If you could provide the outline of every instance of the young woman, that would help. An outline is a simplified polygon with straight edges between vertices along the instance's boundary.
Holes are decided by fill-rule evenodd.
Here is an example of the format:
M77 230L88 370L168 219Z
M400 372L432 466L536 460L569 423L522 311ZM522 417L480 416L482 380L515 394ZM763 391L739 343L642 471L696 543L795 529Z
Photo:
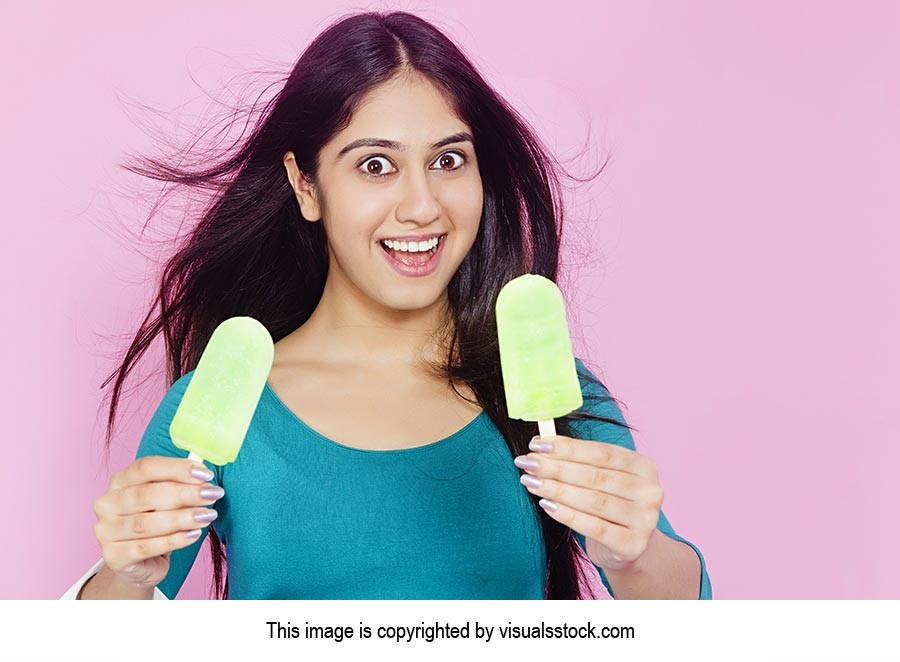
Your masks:
M556 281L562 213L557 166L521 117L491 89L457 47L434 26L406 12L353 14L328 28L307 48L250 136L229 157L194 171L152 161L134 172L189 186L217 186L218 193L187 241L165 266L156 301L114 377L107 446L123 381L155 337L164 333L171 387L147 427L133 463L112 475L107 491L94 502L103 557L70 591L81 598L175 598L206 536L210 536L216 596L224 598L437 598L568 599L588 596L580 560L585 551L615 598L710 598L710 584L699 549L676 534L661 510L663 495L653 461L637 453L628 426L607 390L579 359L576 363L585 399L582 409L557 421L558 436L535 443L536 425L507 417L493 311L499 289L512 278L531 271ZM213 328L234 315L250 315L266 325L276 343L274 365L236 462L204 469L172 445L167 429Z

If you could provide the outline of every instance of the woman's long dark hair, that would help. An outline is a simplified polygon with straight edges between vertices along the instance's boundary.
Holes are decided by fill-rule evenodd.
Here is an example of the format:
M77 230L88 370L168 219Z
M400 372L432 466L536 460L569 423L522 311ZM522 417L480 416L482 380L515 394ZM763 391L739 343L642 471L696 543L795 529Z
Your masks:
M528 444L536 432L534 424L508 418L499 363L494 306L500 287L513 278L530 271L556 281L563 213L558 162L549 155L525 120L489 86L457 46L432 24L407 12L368 12L347 16L326 29L308 46L247 137L229 154L192 169L146 157L124 167L129 171L164 183L215 191L211 203L162 271L155 300L118 367L101 386L114 382L107 423L106 446L108 451L123 382L160 332L164 336L168 385L195 367L215 326L231 316L252 316L264 324L276 342L303 324L315 309L323 291L328 263L323 224L304 221L283 164L284 153L294 151L299 169L315 181L318 153L334 134L346 127L357 104L370 89L412 69L422 73L446 94L459 117L471 127L484 191L483 214L475 243L448 285L448 312L452 336L442 373L454 386L465 383L502 434L513 456L529 453ZM548 563L547 599L578 599L588 587L579 558L585 559L570 529L548 516L529 492L541 522ZM228 598L227 576L223 585L225 551L212 526L208 529L214 570L214 597ZM621 422L588 414L583 409L557 421L557 434L572 436L570 419L591 418L631 428Z

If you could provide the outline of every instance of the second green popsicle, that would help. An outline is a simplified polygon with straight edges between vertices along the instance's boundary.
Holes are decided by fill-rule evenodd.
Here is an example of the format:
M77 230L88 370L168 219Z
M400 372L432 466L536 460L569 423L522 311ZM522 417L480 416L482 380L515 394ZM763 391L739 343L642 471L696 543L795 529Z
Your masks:
M525 274L506 283L500 291L496 303L496 316L501 367L508 411L508 415L512 418L538 422L541 436L555 435L553 419L565 415L582 406L583 400L569 334L564 301L555 282L536 274Z

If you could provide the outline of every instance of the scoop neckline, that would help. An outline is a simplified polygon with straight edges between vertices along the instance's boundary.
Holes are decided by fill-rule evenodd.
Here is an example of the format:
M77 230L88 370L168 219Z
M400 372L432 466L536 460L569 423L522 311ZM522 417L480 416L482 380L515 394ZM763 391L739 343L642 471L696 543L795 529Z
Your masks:
M329 438L316 430L303 421L293 410L284 403L271 386L267 379L263 388L275 402L277 406L292 418L303 429L317 438L341 449L349 451L379 455L405 454L428 450L448 443L468 432L472 427L476 426L487 413L484 409L474 418L461 428L447 437L422 445L410 448L388 449L377 450L352 447Z

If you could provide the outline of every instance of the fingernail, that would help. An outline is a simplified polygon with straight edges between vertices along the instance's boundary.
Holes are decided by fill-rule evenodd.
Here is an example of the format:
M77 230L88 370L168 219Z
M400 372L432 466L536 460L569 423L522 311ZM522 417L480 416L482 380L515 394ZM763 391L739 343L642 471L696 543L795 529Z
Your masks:
M205 508L195 512L194 516L194 520L200 522L210 522L214 520L218 517L218 512L214 509L209 508Z
M200 494L201 497L208 500L216 500L221 498L225 493L223 488L216 486L201 489Z
M186 538L198 538L203 530L199 529L198 529L196 530L189 531L184 534Z
M531 487L535 488L539 488L543 484L542 480L534 476L528 474L524 474L520 476L520 482L525 485Z
M515 465L522 469L535 470L539 469L539 463L535 460L528 458L525 456L517 456L514 460Z
M552 443L546 441L538 440L538 438L535 438L530 441L529 445L529 449L536 452L550 452L552 449Z
M554 502L546 499L539 499L539 505L549 512L554 512L558 509L558 505Z
M194 478L206 481L210 481L213 477L213 473L207 469L198 467L191 470L191 474Z

